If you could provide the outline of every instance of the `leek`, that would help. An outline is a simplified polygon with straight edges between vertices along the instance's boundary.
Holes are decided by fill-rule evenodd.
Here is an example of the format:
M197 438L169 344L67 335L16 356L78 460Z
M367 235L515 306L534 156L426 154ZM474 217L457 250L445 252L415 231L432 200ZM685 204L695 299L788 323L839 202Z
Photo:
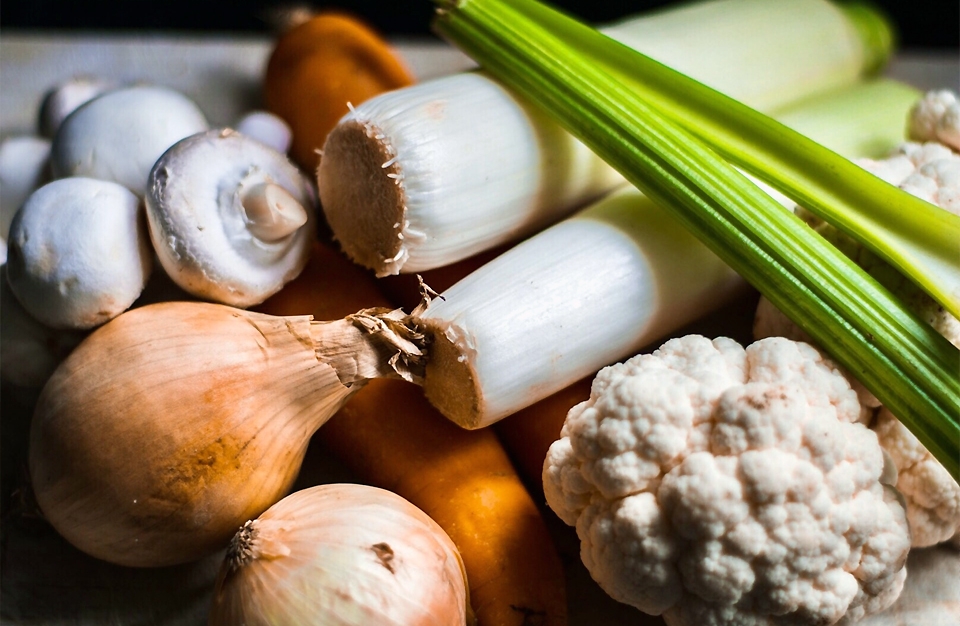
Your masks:
M318 173L318 188L326 221L347 256L381 275L420 272L458 261L482 251L529 236L624 183L624 178L535 107L480 71L445 76L380 95L358 104L327 137ZM602 32L735 98L768 113L777 114L783 106L857 82L884 62L890 53L888 29L880 18L853 17L826 0L702 0L599 27Z
M434 27L510 87L533 100L646 194L676 216L694 234L820 344L898 416L955 478L960 472L960 353L880 284L739 173L724 157L762 178L755 145L738 142L736 135L758 136L779 167L789 148L774 140L779 133L804 147L807 166L822 158L852 177L833 177L832 186L848 196L860 194L899 204L905 194L876 178L845 172L846 160L754 112L743 113L733 102L605 38L543 5L525 0L464 0L458 3L436 0L440 8ZM914 231L931 237L931 243L917 247L921 253L943 250L943 236L956 232L954 222L933 217L912 220ZM812 205L805 183L818 187L829 180L800 171L788 196ZM665 110L663 103L684 90L695 100L677 112ZM854 212L839 216L846 225L874 227L868 219ZM915 268L906 274L927 286L933 277ZM928 215L927 205L906 197L901 204ZM707 123L705 130L691 129L684 111ZM910 231L902 214L888 222L899 230ZM642 87L633 77L639 66L650 83ZM702 109L712 110L720 119L708 119ZM948 242L954 255L958 238Z
M636 93L732 163L738 165L860 242L914 281L956 317L960 317L960 218L889 184L878 182L874 175L798 133L744 105L614 41L604 35L533 0L510 0L510 4L548 28L561 39L577 42L576 51L608 71ZM871 11L848 8L860 21L863 31L885 33L882 24L876 24Z

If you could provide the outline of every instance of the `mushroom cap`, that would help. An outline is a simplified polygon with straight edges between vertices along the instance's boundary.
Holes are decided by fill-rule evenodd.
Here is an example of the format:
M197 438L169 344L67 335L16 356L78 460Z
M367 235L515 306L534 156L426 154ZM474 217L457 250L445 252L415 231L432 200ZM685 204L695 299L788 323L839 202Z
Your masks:
M144 193L147 177L156 160L172 145L183 138L210 128L207 120L196 104L179 92L159 86L138 85L106 92L80 106L63 120L53 140L51 159L51 167L54 177L80 176L113 181L123 185L140 195Z
M11 225L6 275L12 291L26 311L40 322L53 328L89 329L108 321L128 308L140 294L150 273L152 258L145 222L142 217L140 198L125 187L113 182L80 177L71 177L53 181L37 189L26 201Z
M0 237L7 238L9 234L9 228L14 216L29 195L42 184L48 180L48 165L52 142L45 138L28 135L7 137L0 144Z
M113 82L107 79L94 76L77 75L51 88L43 97L38 116L38 125L40 134L44 137L51 138L55 135L62 121L77 108L95 97L116 86Z
M315 234L316 194L309 179L282 154L262 143L233 130L225 129L200 133L178 142L159 159L151 173L145 199L151 238L159 260L170 277L183 289L199 298L243 308L262 302L299 274L308 259ZM244 203L245 193L265 185L280 189L305 210L304 222L283 237L267 241L258 236Z
M237 121L235 128L238 132L258 140L280 152L286 154L289 150L292 140L292 131L289 125L280 117L267 111L249 111Z

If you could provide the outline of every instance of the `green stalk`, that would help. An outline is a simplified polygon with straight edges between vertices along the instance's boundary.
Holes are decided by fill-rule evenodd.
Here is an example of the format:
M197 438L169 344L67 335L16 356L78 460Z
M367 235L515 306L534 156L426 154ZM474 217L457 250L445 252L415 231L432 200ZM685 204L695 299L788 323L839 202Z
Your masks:
M866 158L885 158L893 149L904 141L905 122L912 107L922 96L922 92L910 86L888 78L877 78L858 82L854 87L844 87L804 99L776 111L776 119L786 126L799 132L820 144L849 159Z
M619 81L597 62L567 44L568 39L580 44L580 34L565 30L561 39L528 16L548 10L524 1L466 0L454 5L438 0L441 8L434 27L500 79L541 106L651 198L670 210L686 227L810 335L893 411L955 477L960 473L960 383L957 374L960 356L955 348L875 280L764 193L665 111L640 95L634 82ZM545 21L553 28L555 17Z
M960 218L879 179L871 173L778 122L611 39L592 28L532 0L509 0L509 4L566 41L575 42L576 51L598 64L671 119L688 130L730 162L746 170L860 242L921 287L951 313L960 318ZM883 32L879 18L860 3L846 3L846 9L863 32Z

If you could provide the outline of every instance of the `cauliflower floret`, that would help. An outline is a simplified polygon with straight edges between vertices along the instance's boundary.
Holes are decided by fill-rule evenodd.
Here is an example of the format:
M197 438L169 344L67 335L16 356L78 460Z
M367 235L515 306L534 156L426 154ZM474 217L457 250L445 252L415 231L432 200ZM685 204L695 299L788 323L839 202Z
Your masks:
M908 129L909 138L918 141L936 141L950 146L956 150L960 150L960 102L955 94L949 90L929 91L912 109L910 115Z
M830 624L851 621L889 606L898 596L906 574L903 565L910 546L906 515L894 490L882 484L886 461L875 434L860 423L863 411L852 388L833 363L809 345L780 338L765 339L744 349L732 339L689 336L669 341L656 351L601 370L595 379L589 399L570 410L559 439L549 449L542 477L548 505L567 523L575 526L581 542L581 558L593 577L613 598L665 619L671 626L691 624Z
M900 473L897 487L906 499L908 516L911 521L914 547L926 547L949 539L960 546L960 487L904 426L894 427L887 422L895 419L886 409L877 420L875 428L885 428L880 444L891 453ZM867 170L913 194L960 216L960 155L937 143L904 143L887 159L857 161ZM818 219L801 207L796 212L830 242L904 300L910 308L953 344L960 348L960 322L928 295L850 237ZM755 339L778 336L814 344L813 339L765 299L761 297L754 320L753 333ZM857 381L849 377L863 405L875 409L881 407L880 401ZM911 450L909 455L898 454L897 450ZM936 491L940 497L930 497Z
M945 468L938 462L906 427L886 408L881 408L872 427L878 437L881 446L888 452L898 469L898 489L902 492L907 504L907 514L915 546L928 546L947 541L960 545L960 489Z

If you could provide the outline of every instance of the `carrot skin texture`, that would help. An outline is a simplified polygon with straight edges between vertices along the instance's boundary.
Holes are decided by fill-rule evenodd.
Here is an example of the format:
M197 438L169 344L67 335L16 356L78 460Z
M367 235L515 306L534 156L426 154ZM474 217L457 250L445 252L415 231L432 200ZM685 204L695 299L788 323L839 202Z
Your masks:
M447 420L428 403L419 388L403 381L373 380L357 393L313 438L338 459L358 480L396 492L429 514L456 543L466 566L471 605L481 626L565 625L568 618L564 568L542 516L492 428L467 432ZM274 315L311 314L316 319L335 319L370 306L391 306L373 275L355 265L331 247L318 243L303 273L257 309Z
M314 171L326 136L340 118L348 112L348 108L382 92L412 84L414 77L382 37L363 21L346 13L330 10L321 12L279 36L270 56L265 73L263 95L266 108L283 119L290 125L293 135L290 156L305 170Z

